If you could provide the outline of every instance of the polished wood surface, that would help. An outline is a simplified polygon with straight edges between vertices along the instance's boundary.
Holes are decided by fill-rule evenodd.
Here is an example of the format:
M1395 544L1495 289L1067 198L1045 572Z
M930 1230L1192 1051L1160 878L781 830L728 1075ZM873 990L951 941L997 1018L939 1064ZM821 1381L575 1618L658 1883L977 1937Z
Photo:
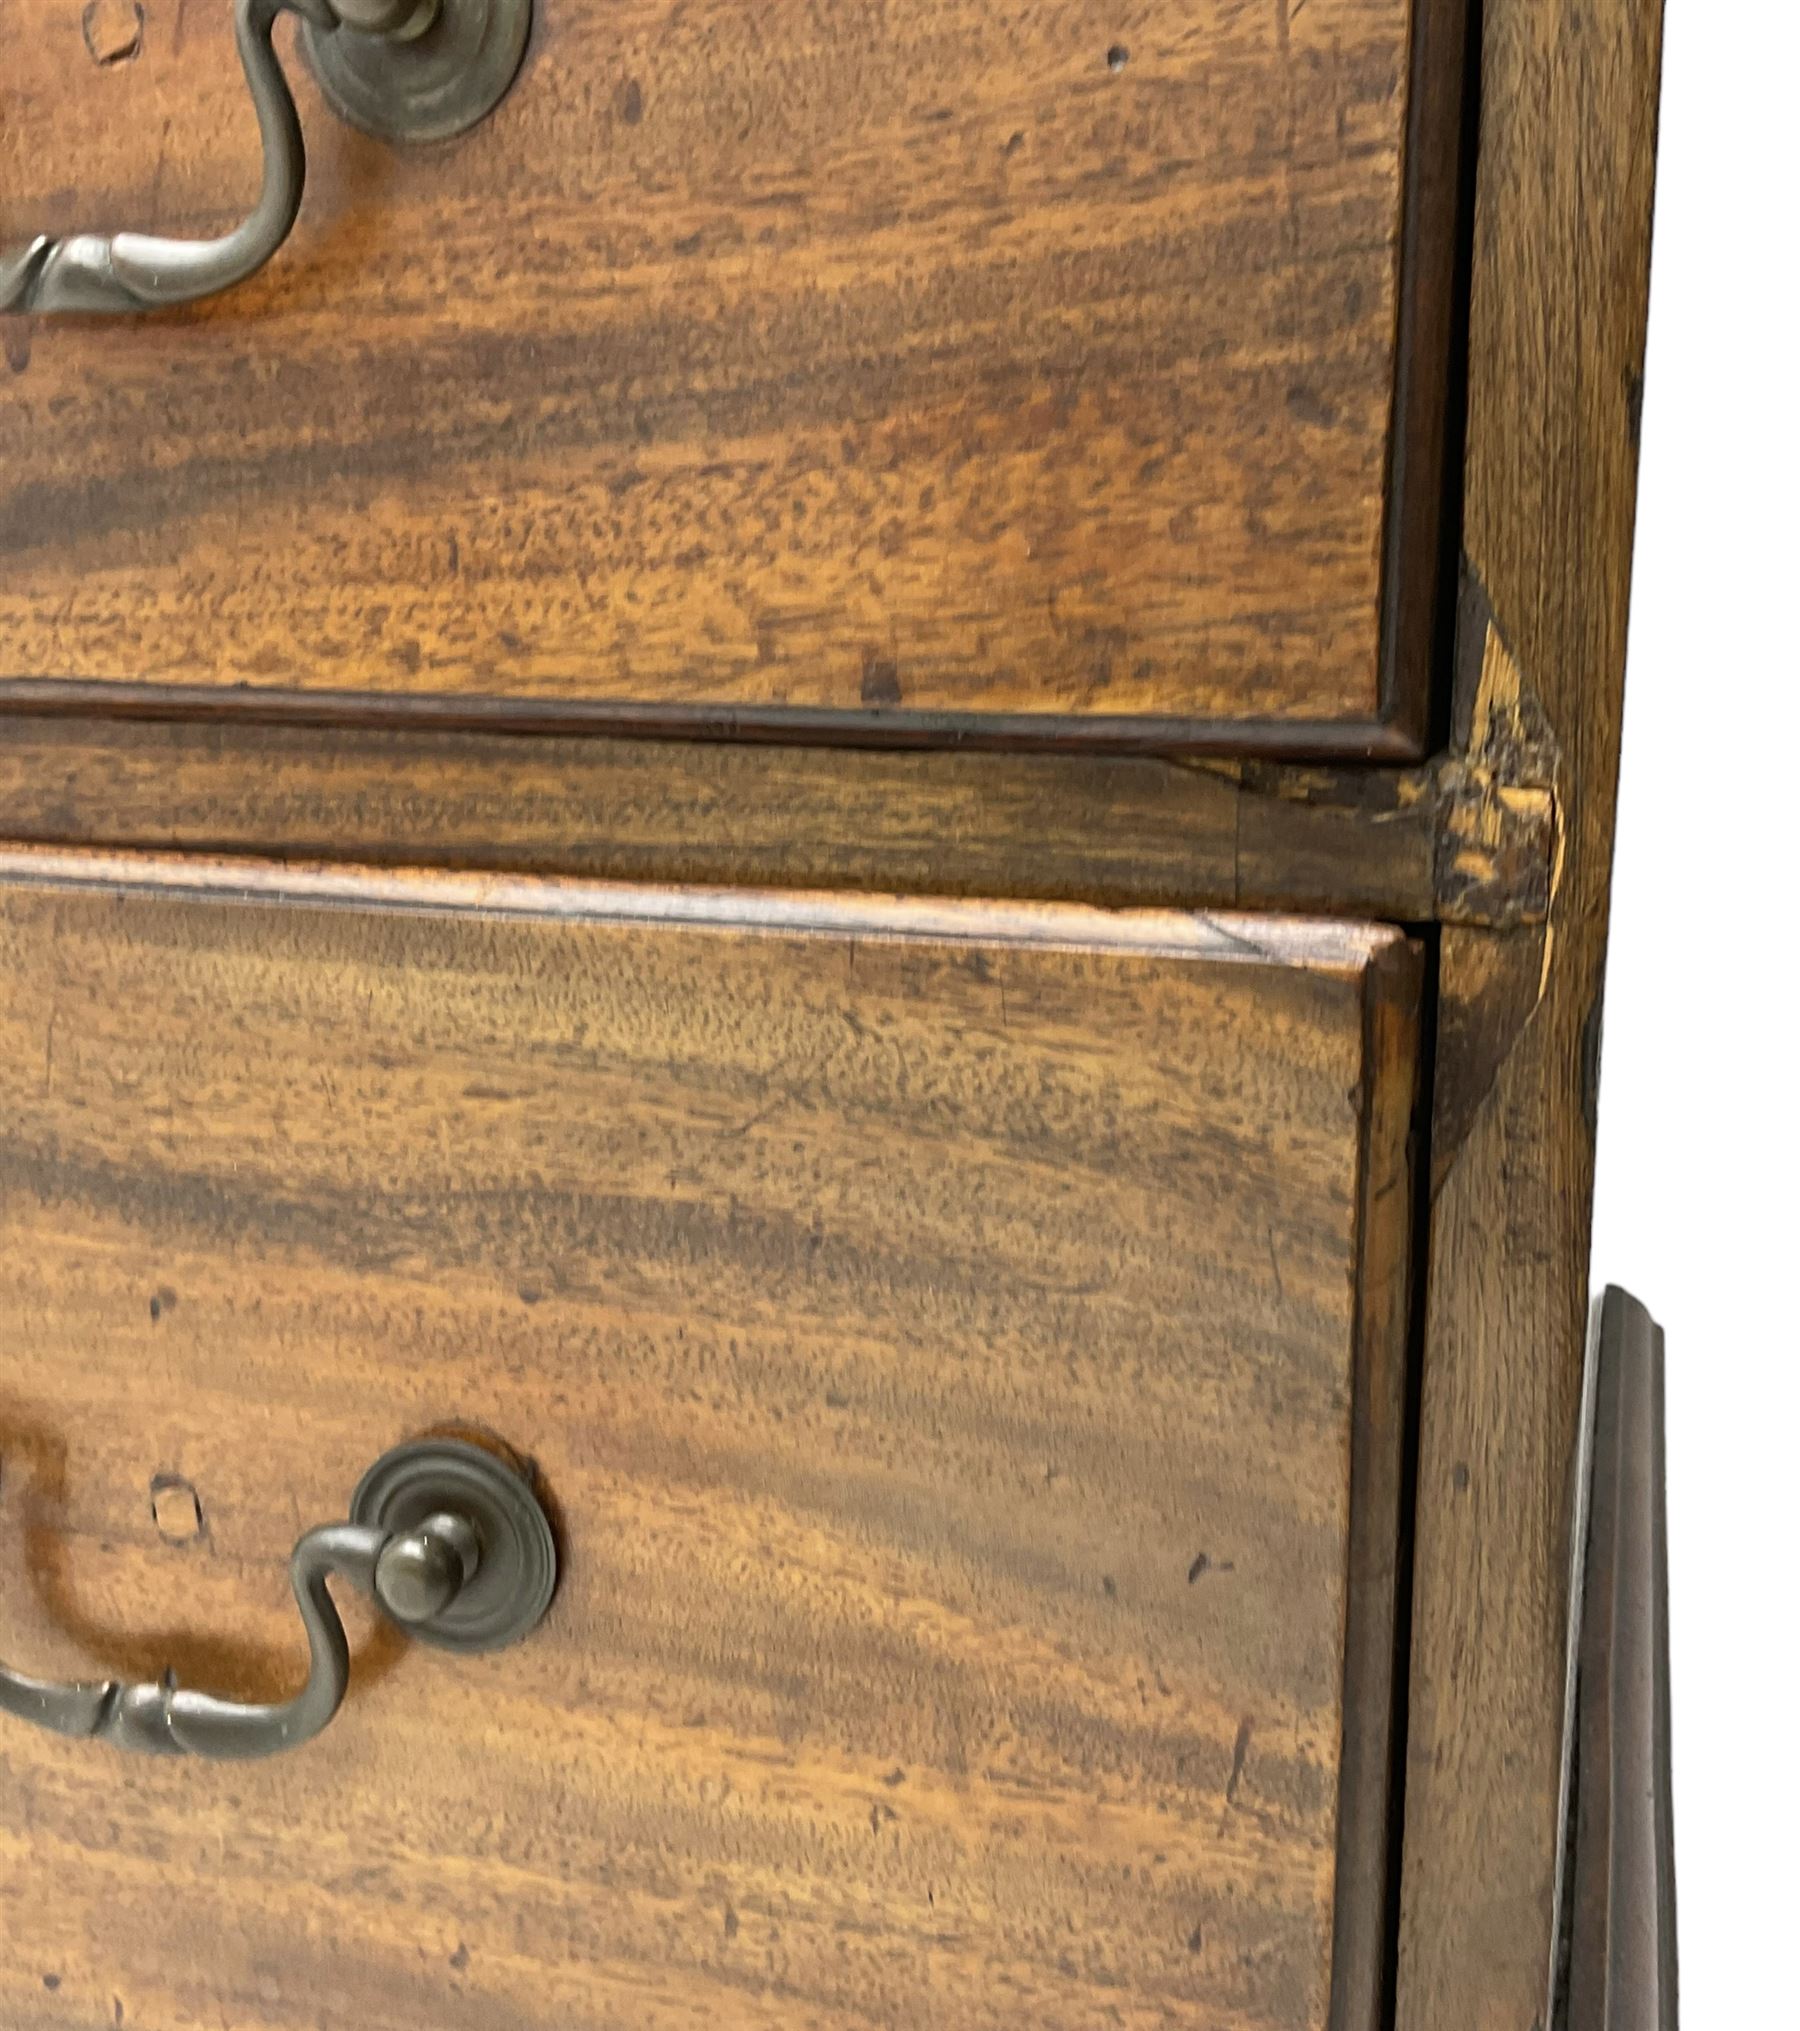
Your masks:
M521 1650L479 1661L408 1652L359 1621L356 1687L340 1720L307 1752L259 1766L165 1765L10 1729L0 1754L0 2020L10 2027L438 2031L613 2025L1372 2027L1380 1954L1417 957L1392 931L1291 920L702 893L17 852L0 859L0 1297L9 1348L0 1400L0 1618L9 1662L44 1670L157 1672L248 1694L288 1681L298 1640L281 1567L299 1527L340 1512L359 1469L393 1439L448 1420L495 1430L531 1456L562 1519L567 1575L547 1625Z
M262 277L205 307L135 321L9 322L0 377L0 695L37 699L124 685L223 710L245 691L444 706L481 718L603 717L919 731L957 727L1398 752L1422 729L1439 542L1461 0L1144 0L1122 9L1066 0L1000 10L971 1L561 0L543 6L522 79L493 120L453 145L395 153L343 127L298 79L311 171L299 230ZM239 217L257 183L257 142L224 8L146 0L132 53L101 62L78 0L17 0L0 91L0 238L104 225L213 232Z

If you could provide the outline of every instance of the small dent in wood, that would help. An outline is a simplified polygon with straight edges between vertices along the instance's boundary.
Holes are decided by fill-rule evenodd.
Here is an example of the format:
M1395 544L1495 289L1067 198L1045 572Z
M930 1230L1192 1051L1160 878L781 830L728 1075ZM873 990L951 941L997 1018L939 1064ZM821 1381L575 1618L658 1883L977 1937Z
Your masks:
M903 695L896 663L890 659L876 657L871 653L864 656L860 692L862 703L875 706L899 706Z
M144 8L135 0L89 0L80 17L84 42L92 61L100 67L109 68L135 60L142 50L145 21Z
M1333 429L1339 421L1338 413L1318 391L1302 383L1295 383L1288 388L1286 400L1289 410L1302 423L1320 429Z
M152 1517L159 1534L165 1541L174 1544L188 1544L206 1535L204 1511L197 1492L187 1480L177 1475L159 1474L152 1479L150 1487Z

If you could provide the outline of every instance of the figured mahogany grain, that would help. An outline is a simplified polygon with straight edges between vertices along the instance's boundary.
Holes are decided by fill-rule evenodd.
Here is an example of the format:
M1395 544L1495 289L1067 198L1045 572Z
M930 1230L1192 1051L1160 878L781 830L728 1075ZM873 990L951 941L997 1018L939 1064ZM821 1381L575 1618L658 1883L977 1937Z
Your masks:
M208 306L136 320L8 323L0 390L0 694L29 699L124 685L217 710L250 690L343 705L452 703L476 717L872 725L895 733L954 725L1400 750L1424 702L1446 355L1458 0L1040 1L1003 9L969 0L545 0L520 83L493 119L455 144L398 153L344 128L298 77L311 171L300 227L265 274ZM137 53L99 66L84 41L80 0L17 0L0 85L0 240L101 226L211 233L236 221L257 185L257 141L224 7L147 0Z
M566 2031L567 2026L1372 2027L1380 1951L1417 954L1391 931L1292 920L689 893L445 875L380 876L12 851L0 865L0 1621L8 1661L38 1670L159 1672L249 1696L291 1681L298 1634L281 1567L298 1529L339 1512L361 1466L394 1440L449 1419L495 1430L531 1456L562 1522L566 1577L547 1624L521 1649L474 1661L409 1650L358 1615L352 1698L317 1744L260 1766L156 1763L10 1728L0 1740L0 2021L20 2031L321 2031ZM178 1478L204 1527L170 1539L151 1493Z

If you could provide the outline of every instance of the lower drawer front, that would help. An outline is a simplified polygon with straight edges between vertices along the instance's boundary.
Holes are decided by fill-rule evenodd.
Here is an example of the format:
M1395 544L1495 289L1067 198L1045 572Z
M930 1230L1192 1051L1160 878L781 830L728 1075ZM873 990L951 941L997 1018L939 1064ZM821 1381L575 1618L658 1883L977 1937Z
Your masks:
M351 1696L319 1740L260 1764L142 1758L0 1717L0 2023L170 2031L574 2031L597 2026L1366 2026L1378 1940L1416 953L1386 930L1282 921L312 873L17 853L0 860L0 1660L34 1674L158 1676L248 1699L291 1691L305 1659L284 1566L300 1529L341 1516L358 1472L394 1441L448 1423L496 1434L530 1459L561 1533L562 1582L546 1621L514 1649L467 1659L410 1646L350 1595Z

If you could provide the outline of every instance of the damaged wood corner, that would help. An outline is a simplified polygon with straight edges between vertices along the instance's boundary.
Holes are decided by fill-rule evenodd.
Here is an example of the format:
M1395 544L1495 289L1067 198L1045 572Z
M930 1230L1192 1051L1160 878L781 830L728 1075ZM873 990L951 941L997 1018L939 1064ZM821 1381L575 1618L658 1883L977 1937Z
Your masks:
M1451 747L1432 769L1442 816L1437 871L1439 922L1499 928L1548 922L1563 870L1563 824L1559 792L1561 752L1544 707L1508 644L1477 573L1465 560L1459 596Z
M1556 753L1548 722L1491 616L1479 638L1479 662L1469 709L1469 736L1430 769L1430 789L1438 814L1436 889L1439 923L1497 927L1547 923L1562 868L1562 818L1556 794Z
M1238 805L1237 904L1246 907L1345 907L1347 886L1357 903L1406 920L1499 931L1549 925L1562 871L1563 847L1559 747L1540 699L1505 639L1475 573L1465 565L1459 602L1451 743L1445 751L1412 768L1318 767L1240 759L1192 761L1186 765L1233 786Z
M1560 748L1542 702L1510 648L1478 575L1465 560L1458 611L1456 680L1452 700L1452 744L1436 771L1445 799L1439 843L1438 894L1445 935L1440 951L1439 1039L1430 1185L1434 1198L1450 1174L1521 1036L1544 1001L1556 946L1555 912L1565 861ZM1529 906L1509 920L1453 913L1467 883L1479 898L1497 881L1502 893L1529 898Z
M1345 909L1352 901L1372 914L1440 928L1438 1054L1432 1160L1434 1192L1448 1175L1550 984L1565 854L1562 750L1539 692L1508 642L1476 571L1465 562L1460 586L1450 740L1446 750L1411 768L1308 767L1248 760L1191 763L1232 788L1236 803L1236 902L1242 907Z

